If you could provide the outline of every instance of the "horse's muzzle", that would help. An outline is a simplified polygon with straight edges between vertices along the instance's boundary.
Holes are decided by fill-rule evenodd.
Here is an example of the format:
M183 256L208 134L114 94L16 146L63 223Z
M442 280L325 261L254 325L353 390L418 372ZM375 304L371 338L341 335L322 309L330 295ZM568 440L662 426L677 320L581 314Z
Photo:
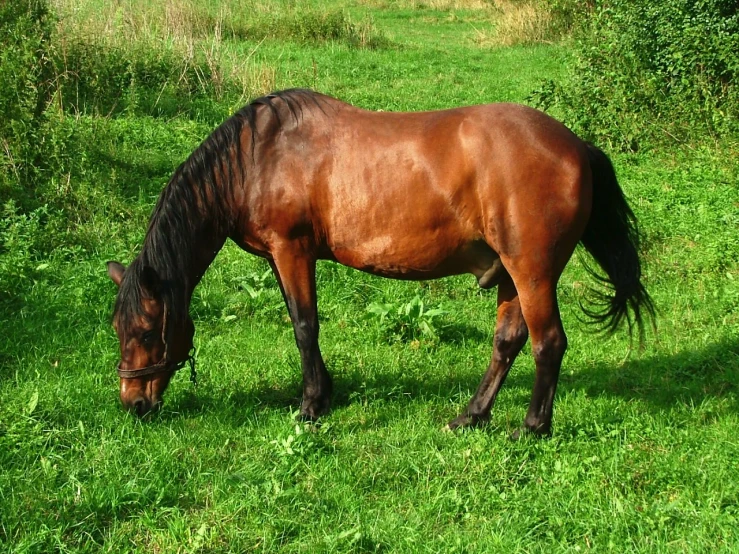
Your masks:
M158 411L162 404L161 400L153 403L142 395L129 402L123 402L125 408L139 417L143 417L151 413Z

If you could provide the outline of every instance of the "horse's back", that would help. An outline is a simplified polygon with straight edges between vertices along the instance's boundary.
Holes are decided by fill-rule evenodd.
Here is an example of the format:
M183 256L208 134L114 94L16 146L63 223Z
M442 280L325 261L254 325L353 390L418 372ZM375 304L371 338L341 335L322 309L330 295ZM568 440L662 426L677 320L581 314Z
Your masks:
M303 116L303 121L282 136L274 150L280 159L267 205L278 203L281 224L311 228L319 256L335 259L346 265L391 277L428 278L469 271L479 276L492 267L500 253L510 249L509 232L526 232L524 218L540 229L542 221L565 227L576 214L565 213L581 199L577 171L583 172L584 146L566 127L541 112L516 104L493 104L440 111L400 113L366 111L327 97L321 97L322 109L314 107ZM513 213L517 222L510 229Z

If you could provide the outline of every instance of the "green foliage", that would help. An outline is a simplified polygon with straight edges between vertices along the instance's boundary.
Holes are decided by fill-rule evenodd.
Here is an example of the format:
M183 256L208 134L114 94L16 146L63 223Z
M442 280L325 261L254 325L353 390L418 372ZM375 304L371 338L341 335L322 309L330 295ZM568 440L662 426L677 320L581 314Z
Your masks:
M224 321L230 321L250 316L273 318L278 318L286 313L283 300L277 281L271 268L265 268L266 263L253 264L254 269L244 271L244 264L241 265L239 274L231 278L230 282L236 292L227 301L222 311ZM247 298L242 294L246 292Z
M597 3L589 18L580 20L582 25L576 44L578 58L569 80L562 83L548 83L535 94L543 108L558 107L573 130L601 144L608 143L620 149L636 150L642 141L696 141L707 133L717 137L728 136L739 132L739 4L731 0L660 0L656 2L641 2L637 0L605 0Z
M448 312L440 308L429 308L417 294L413 299L406 303L385 303L373 302L367 308L367 312L378 318L386 336L392 340L406 342L423 338L433 340L438 338L437 332L440 324L439 317Z
M50 14L45 0L21 0L14 2L0 2L0 194L18 196L19 189L27 186L43 166L43 140L44 112L53 92L52 67L50 56L50 38L54 22Z
M568 34L575 27L580 24L590 14L594 0L588 0L584 1L578 0L543 0L547 6L551 16L550 28L553 35L558 38Z
M273 270L269 269L262 272L257 272L253 271L238 280L241 286L247 293L251 299L258 299L271 289L276 289L276 281Z
M229 22L227 28L234 38L247 39L261 39L266 37L310 43L331 42L342 42L354 47L365 48L376 48L388 46L389 42L374 26L371 20L366 19L357 23L351 20L343 10L334 9L320 10L310 7L296 6L272 12L267 12L262 15L249 13L247 17L237 17Z
M0 277L0 310L13 300L26 288L28 283L38 271L45 270L48 265L41 262L37 254L43 249L43 245L42 222L46 217L48 212L46 208L39 208L28 213L20 213L17 207L13 201L8 201L2 208L0 215Z
M212 122L220 121L228 115L214 106L214 100L219 101L229 95L238 97L239 92L214 71L218 70L201 55L191 59L182 56L166 44L134 44L127 48L89 43L78 40L65 42L63 53L57 57L59 101L65 112L110 116L125 114L159 117L174 117L182 115Z

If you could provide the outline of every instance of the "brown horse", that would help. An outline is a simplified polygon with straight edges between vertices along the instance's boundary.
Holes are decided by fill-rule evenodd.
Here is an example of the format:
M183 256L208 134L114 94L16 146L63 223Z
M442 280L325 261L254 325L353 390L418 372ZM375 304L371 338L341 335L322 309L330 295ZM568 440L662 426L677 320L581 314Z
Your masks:
M113 322L120 340L120 396L124 405L142 415L157 407L172 375L190 357L194 328L188 309L193 290L228 237L247 251L267 259L276 275L292 321L303 370L302 418L313 420L329 411L332 383L319 350L315 275L317 259L326 259L384 277L421 280L471 272L483 288L497 287L497 317L492 362L465 412L448 424L451 429L485 422L513 362L530 335L536 367L535 384L524 428L538 434L550 433L554 395L567 342L557 305L556 284L577 243L581 241L606 275L600 279L610 286L586 312L611 331L623 320L642 328L642 315L654 316L651 300L641 282L636 221L619 188L612 165L603 152L579 139L562 124L534 109L512 104L496 104L420 113L377 113L359 109L333 98L305 90L289 90L258 98L217 128L176 171L160 197L150 221L142 250L127 270L118 262L108 262L108 274L119 287Z

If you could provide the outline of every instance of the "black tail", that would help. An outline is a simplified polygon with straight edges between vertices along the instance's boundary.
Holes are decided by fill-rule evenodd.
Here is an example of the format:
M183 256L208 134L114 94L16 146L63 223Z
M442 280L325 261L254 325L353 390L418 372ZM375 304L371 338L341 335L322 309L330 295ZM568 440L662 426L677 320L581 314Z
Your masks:
M655 313L653 303L641 280L641 265L638 252L639 236L636 219L618 184L613 166L608 157L597 146L587 143L588 154L593 177L593 199L592 212L581 242L608 277L601 275L589 266L588 271L608 288L607 292L591 290L588 306L582 306L585 313L609 332L613 332L625 318L631 335L635 325L638 329L640 341L644 340L644 317L648 318L654 327Z

